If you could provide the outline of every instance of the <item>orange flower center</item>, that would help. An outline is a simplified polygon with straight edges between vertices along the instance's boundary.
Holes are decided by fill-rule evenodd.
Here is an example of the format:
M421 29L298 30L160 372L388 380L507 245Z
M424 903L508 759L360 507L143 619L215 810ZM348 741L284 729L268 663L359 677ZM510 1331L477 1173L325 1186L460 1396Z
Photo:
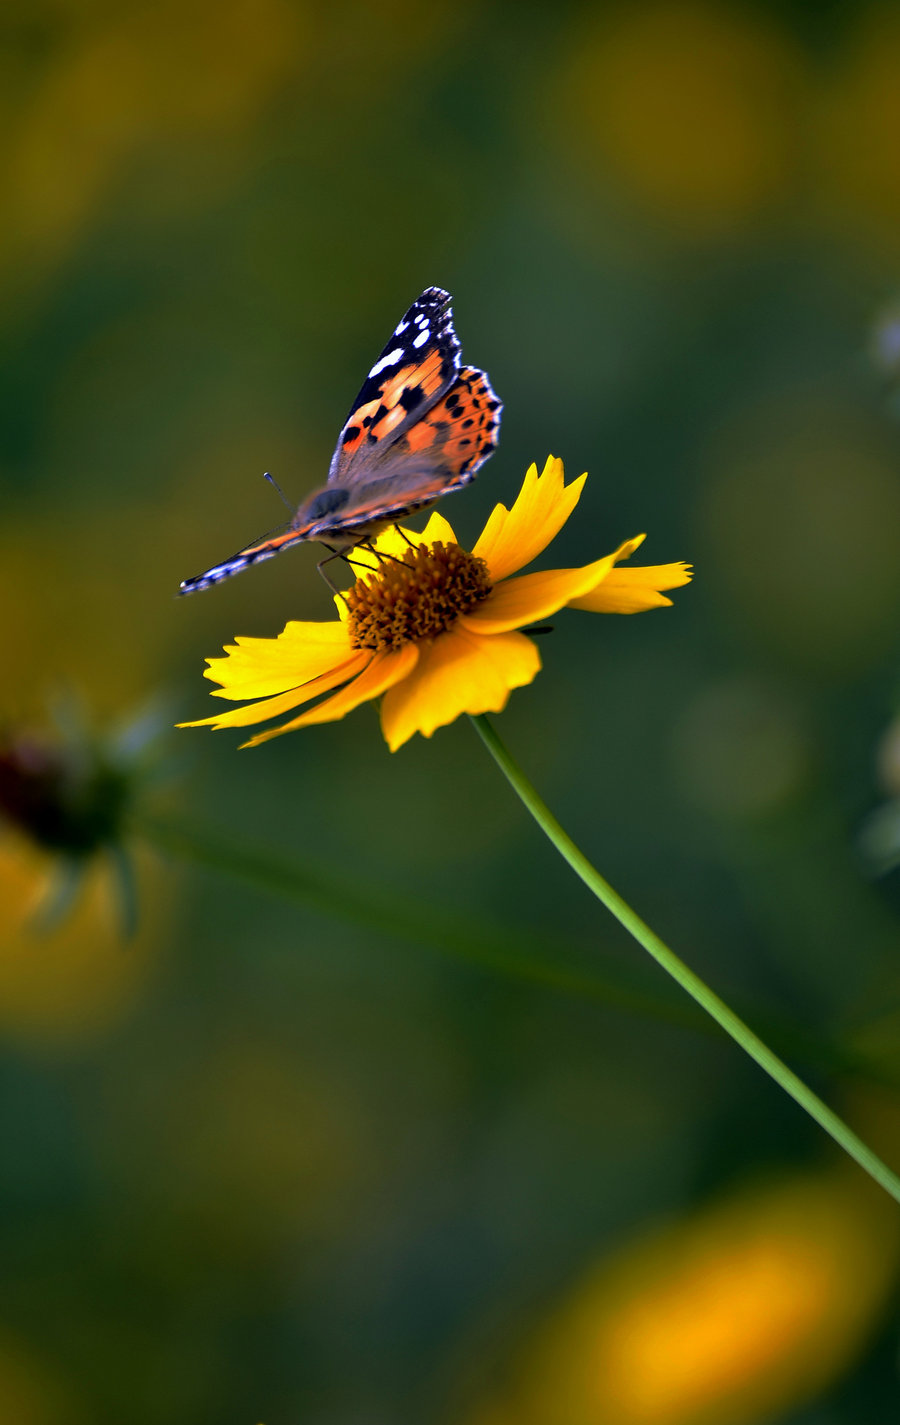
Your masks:
M353 647L379 650L396 649L409 642L433 639L451 627L460 614L470 611L491 592L492 585L486 561L463 550L458 544L438 541L430 545L420 545L410 549L403 561L385 557L370 577L360 578L345 596L349 612L349 634Z

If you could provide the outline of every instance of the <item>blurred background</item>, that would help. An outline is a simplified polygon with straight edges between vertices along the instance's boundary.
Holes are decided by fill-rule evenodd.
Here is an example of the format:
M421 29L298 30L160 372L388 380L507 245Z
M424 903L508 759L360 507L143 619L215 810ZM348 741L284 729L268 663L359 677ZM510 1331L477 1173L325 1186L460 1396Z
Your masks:
M328 592L302 548L183 603L177 585L281 521L267 468L295 500L320 481L352 396L403 310L427 283L449 288L466 359L486 368L506 405L499 453L445 511L465 542L550 451L590 482L551 565L587 562L646 529L643 563L694 560L698 576L669 609L635 619L564 617L541 646L546 670L501 716L502 733L578 842L671 945L751 1018L890 1162L900 1163L898 874L879 876L867 848L897 831L900 662L900 317L900 17L892 4L572 3L249 0L6 0L0 50L0 572L3 721L39 730L61 689L101 728L119 727L155 697L169 700L165 724L213 711L201 666L236 634L275 635L289 618L331 617ZM58 927L34 934L23 911L55 857L12 828L0 840L0 1257L0 1419L30 1425L853 1425L896 1413L900 1239L896 1209L731 1045L704 1031L541 840L463 722L389 755L370 707L350 718L238 754L233 733L164 732L158 810L330 881L317 910L134 842L141 928L123 948L101 857ZM551 963L631 984L628 1006L477 965L431 944L448 916L544 945ZM358 885L377 886L422 925L403 937L344 918Z

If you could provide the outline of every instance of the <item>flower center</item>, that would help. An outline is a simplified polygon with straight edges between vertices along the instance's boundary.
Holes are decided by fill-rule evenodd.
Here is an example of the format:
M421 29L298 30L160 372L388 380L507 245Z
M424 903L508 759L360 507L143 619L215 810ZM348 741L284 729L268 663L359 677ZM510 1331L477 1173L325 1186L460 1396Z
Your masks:
M410 549L403 560L384 558L372 575L358 580L345 596L349 612L349 634L353 647L378 650L397 649L409 642L432 639L451 627L460 614L470 611L491 592L492 586L486 561L463 550L458 544L437 541L429 546L422 544Z

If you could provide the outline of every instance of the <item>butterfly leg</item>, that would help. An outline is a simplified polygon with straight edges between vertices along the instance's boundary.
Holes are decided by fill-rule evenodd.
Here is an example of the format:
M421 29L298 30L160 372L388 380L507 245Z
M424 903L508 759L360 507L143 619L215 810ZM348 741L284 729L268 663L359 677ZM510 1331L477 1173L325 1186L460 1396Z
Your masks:
M423 547L421 539L411 539L405 530L399 524L392 526L396 531L404 540L411 550L415 551Z
M401 564L405 564L406 560L385 550L378 550L371 541L361 542L360 547L365 549L369 552L379 561L387 559Z
M344 598L344 592L334 584L325 571L325 566L337 559L341 559L350 564L350 562L344 553L326 544L324 547L329 550L328 556L317 563L316 568L334 595Z

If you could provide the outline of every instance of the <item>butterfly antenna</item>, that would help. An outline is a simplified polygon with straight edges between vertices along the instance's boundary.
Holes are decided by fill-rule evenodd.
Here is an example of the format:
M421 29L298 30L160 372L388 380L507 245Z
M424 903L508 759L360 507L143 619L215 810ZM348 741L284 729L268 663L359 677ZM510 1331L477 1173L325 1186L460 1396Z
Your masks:
M263 478L269 482L275 489L285 505L293 515L297 506L289 501L278 483L268 471L264 473Z

